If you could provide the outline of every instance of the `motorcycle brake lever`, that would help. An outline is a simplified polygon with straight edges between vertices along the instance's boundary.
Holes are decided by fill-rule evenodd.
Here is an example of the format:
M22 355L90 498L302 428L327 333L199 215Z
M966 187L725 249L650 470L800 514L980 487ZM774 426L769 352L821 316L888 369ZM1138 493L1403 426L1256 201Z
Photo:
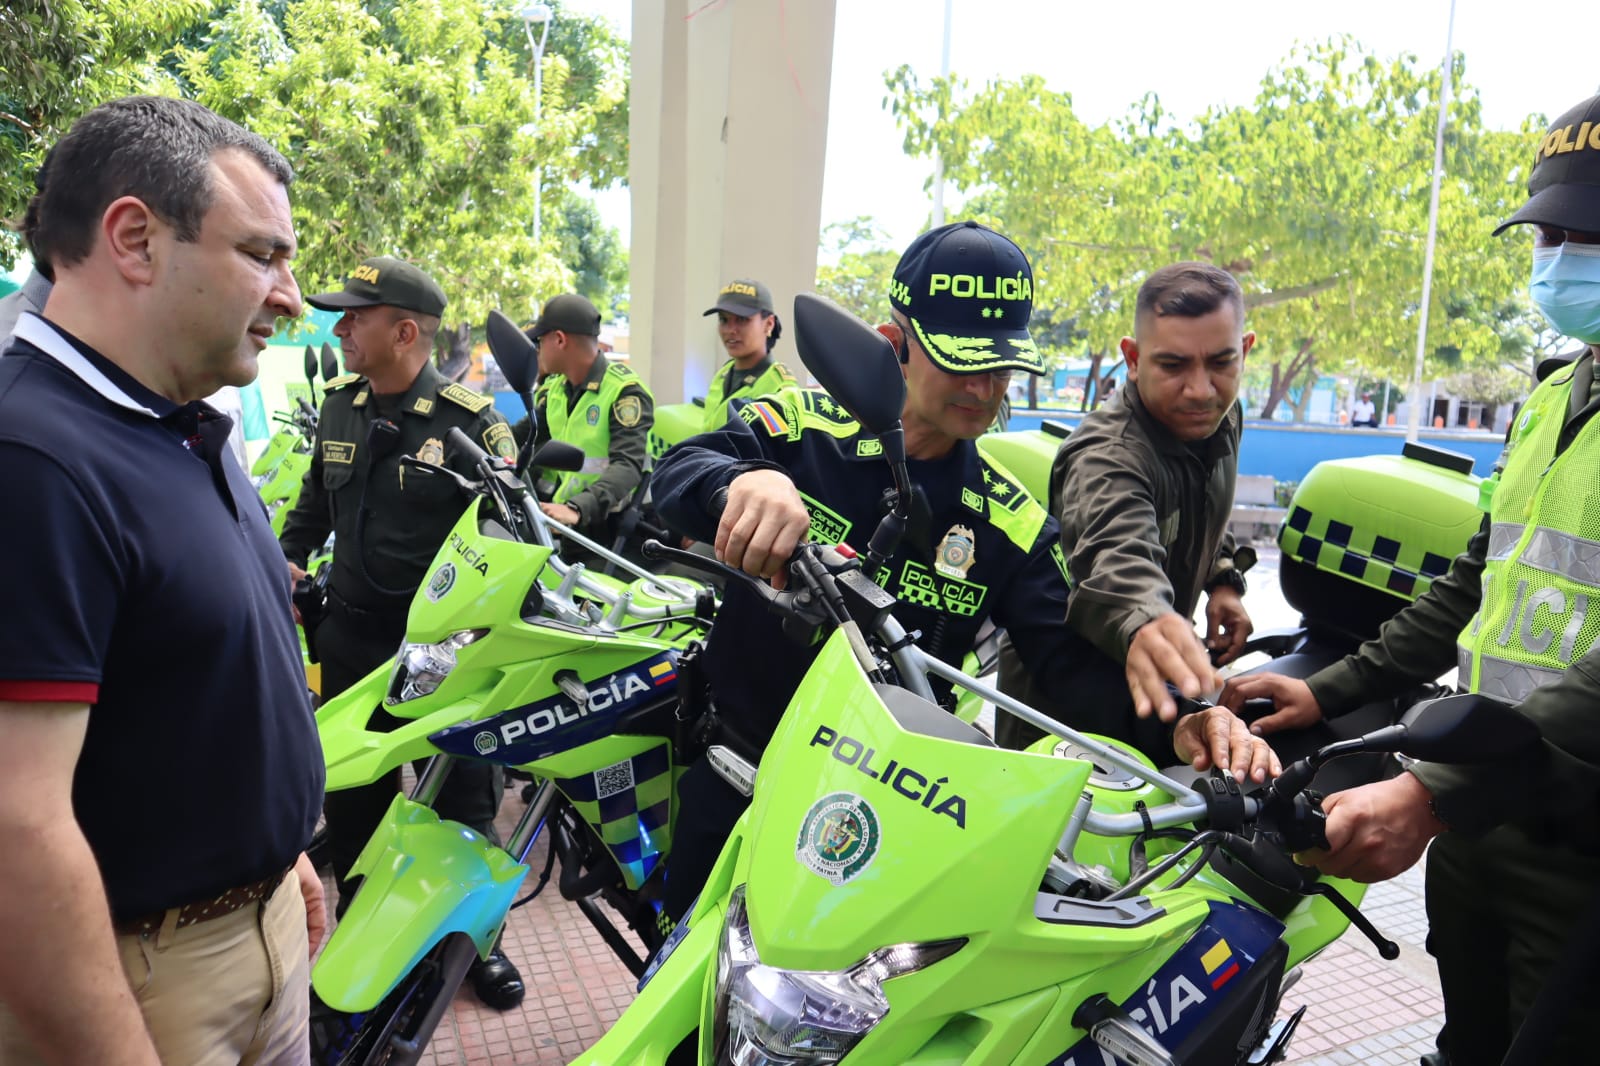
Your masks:
M1357 927L1374 945L1383 959L1391 961L1399 957L1400 950L1397 944L1383 936L1358 908L1333 886L1320 881L1308 885L1303 891L1307 895L1319 895L1329 900L1351 924Z

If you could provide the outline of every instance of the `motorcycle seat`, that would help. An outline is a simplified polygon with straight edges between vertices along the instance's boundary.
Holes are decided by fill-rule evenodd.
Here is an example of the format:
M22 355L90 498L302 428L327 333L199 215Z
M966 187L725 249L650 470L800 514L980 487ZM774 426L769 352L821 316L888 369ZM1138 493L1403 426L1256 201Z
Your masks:
M985 747L996 747L994 741L975 727L970 725L938 705L926 700L903 688L886 685L875 685L877 693L899 725L908 731L927 736Z

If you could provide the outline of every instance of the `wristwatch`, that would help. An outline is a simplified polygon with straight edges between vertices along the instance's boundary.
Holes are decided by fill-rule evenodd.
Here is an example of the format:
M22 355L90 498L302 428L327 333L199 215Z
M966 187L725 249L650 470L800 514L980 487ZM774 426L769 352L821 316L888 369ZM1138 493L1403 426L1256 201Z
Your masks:
M1248 546L1243 546L1236 549L1231 560L1226 561L1211 577L1204 586L1204 592L1209 593L1218 586L1225 585L1233 589L1242 597L1248 588L1243 574L1257 561L1257 555L1254 549Z

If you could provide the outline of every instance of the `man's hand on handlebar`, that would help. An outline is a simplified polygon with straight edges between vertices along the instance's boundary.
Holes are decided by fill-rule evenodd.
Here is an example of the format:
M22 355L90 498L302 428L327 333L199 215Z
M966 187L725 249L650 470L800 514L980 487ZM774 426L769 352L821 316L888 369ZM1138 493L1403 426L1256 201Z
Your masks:
M1271 673L1258 673L1231 678L1225 686L1217 702L1237 712L1241 712L1246 702L1259 699L1271 699L1275 712L1264 716L1251 723L1250 730L1258 735L1265 735L1284 730L1307 728L1322 720L1323 714L1319 704L1304 680Z
M1163 722L1172 722L1177 714L1177 705L1166 687L1169 681L1183 696L1194 699L1217 686L1218 679L1205 646L1196 634L1191 623L1174 612L1168 612L1143 625L1135 632L1128 650L1125 672L1137 716L1148 717L1155 712Z
M575 527L580 519L579 511L569 505L546 502L540 502L539 507L546 516L569 527Z
M787 576L785 565L809 529L810 517L792 480L777 470L759 469L740 474L729 485L726 505L717 530L714 546L717 557L729 565L762 579L770 579L775 588L783 588Z
M1331 794L1323 800L1329 849L1303 853L1295 858L1301 863L1318 867L1323 873L1369 883L1390 879L1417 863L1430 839L1449 828L1435 816L1430 805L1431 795L1421 781L1410 773L1401 773L1397 777Z
M1176 754L1198 771L1206 771L1213 767L1231 773L1237 781L1265 782L1269 776L1275 777L1282 772L1281 762L1266 742L1252 735L1243 721L1227 708L1218 706L1187 715L1180 719L1174 732L1173 744Z

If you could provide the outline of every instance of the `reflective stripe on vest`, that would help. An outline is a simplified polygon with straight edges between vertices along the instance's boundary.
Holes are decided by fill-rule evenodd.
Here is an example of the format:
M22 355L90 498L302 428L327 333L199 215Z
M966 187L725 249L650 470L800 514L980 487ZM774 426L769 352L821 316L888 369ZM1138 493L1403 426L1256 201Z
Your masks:
M1559 457L1556 447L1568 407L1571 373L1561 380L1549 379L1534 390L1514 431L1501 477L1491 502L1489 540L1478 612L1457 639L1461 685L1472 690L1520 702L1537 687L1561 678L1567 667L1590 649L1600 628L1600 612L1590 611L1600 600L1600 512L1586 506L1596 478L1600 476L1600 428L1589 422Z
M1534 689L1560 679L1565 671L1540 668L1485 655L1480 658L1478 680L1473 691L1519 703ZM1470 673L1471 659L1467 649L1458 646L1458 666L1463 684Z

